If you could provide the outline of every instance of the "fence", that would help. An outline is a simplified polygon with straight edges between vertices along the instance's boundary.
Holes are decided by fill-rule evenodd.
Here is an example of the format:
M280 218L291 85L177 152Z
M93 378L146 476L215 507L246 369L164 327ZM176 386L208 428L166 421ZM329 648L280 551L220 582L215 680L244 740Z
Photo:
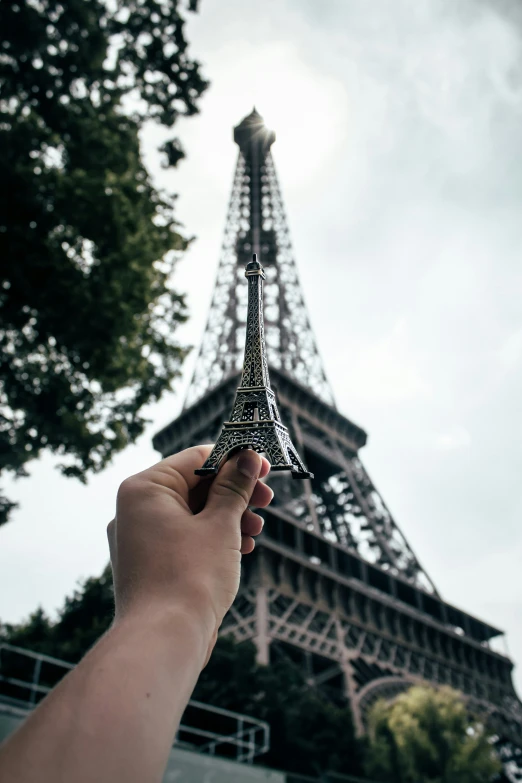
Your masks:
M369 779L344 775L332 772L324 773L321 778L289 773L286 774L286 783L377 783Z
M267 752L269 745L269 726L266 722L238 713L191 700L184 713L175 740L174 745L213 755L225 756L239 762L251 764L256 757ZM0 704L17 710L28 711L34 708L74 665L52 657L3 643L0 646Z

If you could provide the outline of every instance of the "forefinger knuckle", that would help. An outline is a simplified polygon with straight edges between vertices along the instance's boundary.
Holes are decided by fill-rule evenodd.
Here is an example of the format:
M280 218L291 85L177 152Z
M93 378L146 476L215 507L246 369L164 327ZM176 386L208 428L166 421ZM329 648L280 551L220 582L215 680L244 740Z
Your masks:
M132 476L125 479L121 484L118 490L118 500L123 502L135 500L137 496L141 495L143 492L143 481L137 476Z

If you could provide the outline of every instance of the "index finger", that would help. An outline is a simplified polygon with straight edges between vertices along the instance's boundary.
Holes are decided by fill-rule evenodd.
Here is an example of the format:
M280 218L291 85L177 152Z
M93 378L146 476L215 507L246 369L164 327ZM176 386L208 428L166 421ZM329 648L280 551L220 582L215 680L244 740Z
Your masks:
M202 466L212 451L213 443L191 447L168 457L162 460L143 472L144 476L161 474L163 485L181 495L186 499L187 494L199 484L201 478L193 472Z
M207 444L192 447L172 455L157 463L142 473L152 475L161 473L161 483L181 496L187 502L189 493L195 489L200 502L195 505L204 505L211 482L207 479L203 479L199 476L195 475L194 471L202 466L210 454L213 448L213 444ZM270 464L266 458L262 456L262 463L260 478L266 477L270 469Z
M189 494L189 507L194 514L198 513L203 510L207 500L208 495L214 476L207 476L201 480ZM270 470L270 462L264 457L262 457L261 469L259 479L265 478L268 474ZM252 498L256 498L256 493L259 495L258 486L262 486L263 482L258 481L254 490ZM263 502L263 506L267 504Z

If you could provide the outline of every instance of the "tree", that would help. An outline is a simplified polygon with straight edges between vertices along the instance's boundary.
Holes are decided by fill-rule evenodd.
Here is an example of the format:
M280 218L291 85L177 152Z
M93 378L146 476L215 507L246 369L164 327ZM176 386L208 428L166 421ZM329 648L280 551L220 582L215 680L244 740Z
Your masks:
M26 621L15 625L9 624L0 625L0 641L55 657L70 663L77 663L109 627L114 616L114 602L111 569L108 565L100 577L90 577L74 591L73 595L66 598L56 621L52 621L40 607Z
M370 777L390 783L486 783L501 769L485 727L479 720L470 716L468 710L459 693L446 686L436 689L429 687L414 686L391 702L378 701L370 712L369 741L366 764L366 772Z
M337 706L306 684L300 669L293 662L283 659L275 661L268 667L256 664L254 644L248 643L236 644L231 638L220 638L208 665L201 675L194 694L194 698L267 721L271 729L270 751L258 761L270 767L296 773L319 775L328 771L349 774L359 774L362 769L361 743L356 739L349 706Z
M196 61L189 57L178 0L19 0L0 4L0 181L0 356L0 470L27 476L25 466L45 449L63 457L62 473L85 480L87 473L101 470L116 452L137 439L144 427L143 406L158 399L178 373L185 352L174 337L176 326L186 318L184 299L172 288L170 278L173 266L189 241L180 234L173 216L174 196L155 191L140 155L139 131L149 119L171 129L179 116L196 114L198 99L207 86ZM184 154L178 140L170 137L161 148L165 166L175 165ZM13 504L6 498L0 498L0 523L5 522Z
M228 638L219 638L208 665L201 674L193 697L204 702L243 713L267 721L272 729L269 753L258 760L265 765L298 773L319 774L325 771L359 774L362 768L361 743L356 740L349 708L336 706L307 686L299 669L290 661L280 660L267 667L256 664L254 646L249 642L238 645ZM75 663L80 659L110 625L113 615L113 597L111 572L108 566L100 577L89 579L66 600L57 620L53 622L39 608L24 624L0 626L0 640Z

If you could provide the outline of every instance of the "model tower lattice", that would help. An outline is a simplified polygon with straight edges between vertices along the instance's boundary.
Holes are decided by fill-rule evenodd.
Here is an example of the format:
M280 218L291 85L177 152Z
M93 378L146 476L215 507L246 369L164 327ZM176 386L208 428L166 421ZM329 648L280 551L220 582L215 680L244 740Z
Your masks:
M202 468L195 471L199 476L211 475L217 472L222 461L232 452L244 448L250 448L265 454L271 465L271 471L291 470L293 478L314 478L304 466L292 442L287 429L281 421L274 392L271 388L265 346L263 310L263 282L266 278L263 268L257 258L257 254L253 254L253 260L247 264L245 274L248 281L248 301L245 351L241 383L238 389L230 420L226 422L211 453Z

